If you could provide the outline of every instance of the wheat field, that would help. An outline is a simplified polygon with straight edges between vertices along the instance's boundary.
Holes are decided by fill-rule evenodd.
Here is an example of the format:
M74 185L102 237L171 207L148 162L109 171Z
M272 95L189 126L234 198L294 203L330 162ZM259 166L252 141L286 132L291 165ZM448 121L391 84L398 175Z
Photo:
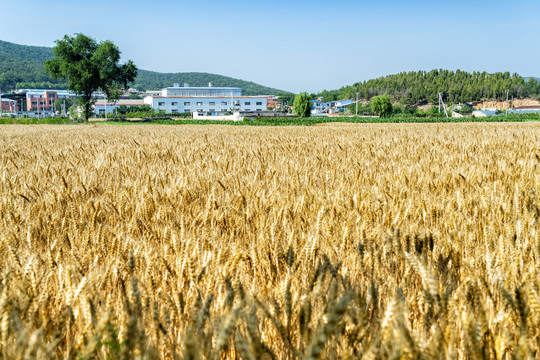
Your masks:
M305 127L158 126L1 126L0 131L0 351L2 359L524 359L540 358L540 198L540 123L514 124L433 124L337 125Z

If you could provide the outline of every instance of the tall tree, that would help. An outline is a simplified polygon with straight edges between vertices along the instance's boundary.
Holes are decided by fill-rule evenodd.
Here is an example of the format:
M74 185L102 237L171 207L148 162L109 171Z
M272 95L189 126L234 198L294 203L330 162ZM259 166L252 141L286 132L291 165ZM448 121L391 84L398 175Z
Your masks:
M311 114L311 97L305 92L304 92L297 95L296 96L294 100L294 112L301 117L309 117Z
M119 64L120 54L119 48L110 41L104 41L99 43L94 39L82 34L77 34L73 37L65 35L63 39L55 41L57 45L53 48L54 58L45 62L45 70L55 79L63 79L68 81L69 88L80 96L79 101L84 110L84 118L87 122L92 111L92 107L95 102L93 95L95 91L103 91L108 99L118 99L118 89L127 87L128 83L133 81L137 75L137 68L131 60L124 64Z

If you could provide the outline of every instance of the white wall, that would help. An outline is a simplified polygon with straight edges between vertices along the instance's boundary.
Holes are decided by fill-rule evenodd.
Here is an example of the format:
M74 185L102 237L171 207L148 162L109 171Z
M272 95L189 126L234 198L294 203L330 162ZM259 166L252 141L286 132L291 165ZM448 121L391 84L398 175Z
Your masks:
M189 112L200 112L204 113L213 112L225 112L234 107L235 110L246 111L262 111L267 110L267 99L263 96L255 96L251 97L233 97L231 102L231 97L148 97L144 99L145 103L149 103L151 98L151 105L154 110L158 111L163 110L167 113L178 112L178 113ZM239 106L233 105L239 102Z
M116 104L107 104L106 106L103 104L95 104L94 107L94 114L98 115L100 114L104 114L106 110L107 115L115 112L117 107L123 105L129 108L133 106L140 106L144 104L126 104L118 103Z
M215 116L203 115L199 115L197 112L193 113L193 119L206 120L222 120L237 121L241 121L244 119L237 112L233 115L221 115Z

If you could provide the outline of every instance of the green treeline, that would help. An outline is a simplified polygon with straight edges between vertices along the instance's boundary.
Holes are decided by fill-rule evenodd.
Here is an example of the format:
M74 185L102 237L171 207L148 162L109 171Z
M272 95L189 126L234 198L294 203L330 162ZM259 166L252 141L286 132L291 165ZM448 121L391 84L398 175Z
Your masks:
M178 73L161 73L143 70L140 70L135 82L137 88L143 88L147 90L152 89L161 89L167 87L173 86L174 83L179 83L181 87L186 83L193 87L207 87L211 82L213 87L235 87L242 88L244 95L276 95L284 91L259 85L253 82L246 81L215 74L194 72Z
M66 83L52 79L44 70L44 62L53 58L52 48L20 45L0 40L0 87L4 91L19 88L46 88L67 89ZM207 86L211 82L213 86L234 87L242 88L244 95L277 95L285 92L280 90L267 87L251 82L214 74L204 73L179 73L169 74L140 70L137 77L131 86L143 90L160 90L175 83L188 83L192 86Z
M411 105L425 103L438 103L438 92L442 93L443 98L446 102L455 103L464 103L483 100L502 100L506 98L506 91L508 90L509 97L523 98L530 97L537 97L540 93L540 88L536 79L531 77L527 82L521 75L500 72L496 73L478 72L469 73L461 70L454 71L444 70L433 70L429 71L404 72L357 83L351 86L342 87L338 90L324 91L314 96L323 97L325 101L333 101L339 99L355 99L357 91L361 100L369 100L378 95L387 94L395 101L405 105Z

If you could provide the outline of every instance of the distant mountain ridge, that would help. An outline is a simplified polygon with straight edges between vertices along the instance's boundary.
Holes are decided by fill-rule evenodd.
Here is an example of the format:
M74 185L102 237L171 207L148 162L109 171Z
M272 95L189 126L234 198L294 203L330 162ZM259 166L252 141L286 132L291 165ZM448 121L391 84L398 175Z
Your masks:
M282 90L266 87L253 82L236 79L225 76L214 74L198 72L172 73L161 73L144 70L139 70L138 75L135 82L135 86L141 85L146 89L161 89L177 83L181 85L186 84L195 87L205 87L211 84L216 87L235 87L242 88L244 95L276 95L287 92Z
M0 40L0 86L3 90L12 89L16 87L31 88L49 87L66 88L66 85L49 77L43 67L44 62L53 57L52 48L45 47L21 45ZM213 86L241 87L244 95L275 95L289 92L268 87L251 82L215 74L194 72L181 73L161 73L141 69L132 86L149 90L157 90L178 83L182 84L188 83L192 86L207 86L211 82Z
M528 77L524 77L524 78L525 81L529 81L530 78L532 78L536 80L538 82L540 82L540 77L526 76Z

